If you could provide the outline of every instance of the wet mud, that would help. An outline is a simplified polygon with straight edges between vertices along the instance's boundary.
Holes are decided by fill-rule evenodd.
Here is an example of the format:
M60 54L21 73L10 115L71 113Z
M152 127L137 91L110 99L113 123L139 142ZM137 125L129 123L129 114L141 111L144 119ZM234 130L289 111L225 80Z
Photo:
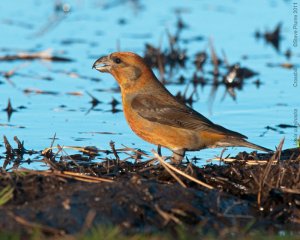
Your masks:
M50 148L41 153L51 170L39 171L17 168L9 172L2 168L0 187L2 205L0 209L1 218L0 225L1 230L29 233L37 229L48 235L77 234L99 225L118 226L126 233L130 234L139 232L152 233L163 231L175 231L179 226L195 231L200 229L204 232L220 234L225 231L232 232L265 230L276 233L280 231L299 233L300 225L300 171L300 148L281 150L281 144L274 154L240 153L235 157L227 158L220 157L220 164L209 164L201 168L190 162L185 162L181 165L173 167L190 176L205 183L210 187L204 187L196 182L174 172L170 175L170 169L158 161L155 157L142 161L132 157L126 160L120 159L119 152L111 142L111 150L107 150L107 154L113 154L101 163L93 163L90 159L97 150L62 157L53 152ZM19 149L9 149L6 154L16 153Z

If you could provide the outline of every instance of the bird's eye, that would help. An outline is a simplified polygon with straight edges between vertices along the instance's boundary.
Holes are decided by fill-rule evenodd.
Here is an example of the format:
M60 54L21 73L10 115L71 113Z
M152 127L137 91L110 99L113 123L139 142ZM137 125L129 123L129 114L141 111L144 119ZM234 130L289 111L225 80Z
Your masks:
M121 63L121 59L119 58L115 58L114 61L115 63L120 64Z

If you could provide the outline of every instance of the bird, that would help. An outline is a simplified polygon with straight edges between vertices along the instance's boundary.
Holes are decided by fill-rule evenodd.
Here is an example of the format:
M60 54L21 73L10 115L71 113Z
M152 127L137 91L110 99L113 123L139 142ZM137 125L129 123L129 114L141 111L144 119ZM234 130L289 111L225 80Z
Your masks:
M132 130L142 139L150 143L170 149L173 153L170 161L174 164L180 164L185 156L186 151L196 151L207 148L226 147L246 147L266 152L272 152L272 150L266 148L247 141L247 137L241 134L214 123L200 113L176 99L157 78L152 70L141 56L132 52L114 52L106 56L103 56L96 60L91 67L103 73L110 73L115 79L119 85L121 90L123 111L126 119Z

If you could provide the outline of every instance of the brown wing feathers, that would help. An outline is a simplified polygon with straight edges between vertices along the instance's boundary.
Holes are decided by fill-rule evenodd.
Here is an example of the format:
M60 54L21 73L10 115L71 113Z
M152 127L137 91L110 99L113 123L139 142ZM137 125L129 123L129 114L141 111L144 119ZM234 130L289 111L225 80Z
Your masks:
M233 131L227 129L221 126L215 124L209 120L199 113L191 109L186 106L180 104L176 105L165 103L160 103L160 100L153 96L148 95L144 94L136 95L131 104L132 108L142 117L150 121L154 121L158 123L175 127L188 129L193 130L199 130L211 132L224 135L228 135L233 137L244 138L248 138L243 135Z

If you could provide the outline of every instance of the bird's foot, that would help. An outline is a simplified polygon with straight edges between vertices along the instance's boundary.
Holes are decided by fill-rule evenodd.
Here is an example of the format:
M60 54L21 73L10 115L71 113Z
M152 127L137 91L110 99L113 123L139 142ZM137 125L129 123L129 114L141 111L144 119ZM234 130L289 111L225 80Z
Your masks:
M173 154L171 158L171 163L177 165L179 165L182 161L185 155L185 150L173 150Z

